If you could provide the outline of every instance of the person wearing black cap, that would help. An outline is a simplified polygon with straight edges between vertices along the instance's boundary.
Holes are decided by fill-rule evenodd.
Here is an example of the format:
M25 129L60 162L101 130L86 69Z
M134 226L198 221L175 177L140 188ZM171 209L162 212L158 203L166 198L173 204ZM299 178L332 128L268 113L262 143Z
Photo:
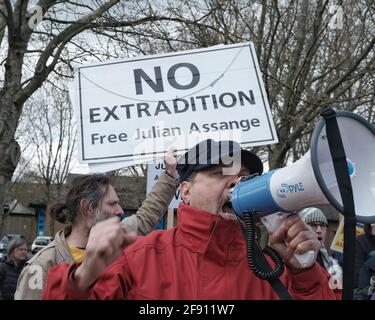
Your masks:
M225 219L234 219L235 215L230 204L230 190L235 184L239 177L263 173L263 165L259 157L250 151L242 149L239 144L232 141L225 141L217 142L213 140L205 140L190 149L184 156L179 159L177 166L177 170L179 174L181 196L185 204L198 208L211 213L220 215ZM192 196L189 191L193 192Z
M86 259L80 264L56 266L50 271L46 288L43 295L43 299L223 299L279 299L268 282L258 279L247 265L246 246L239 224L233 217L234 213L230 205L230 191L241 175L262 174L263 168L261 160L252 152L244 150L235 142L217 142L209 139L190 149L179 161L177 168L180 178L180 190L183 201L178 208L177 226L165 231L155 231L144 237L140 237L123 251L124 245L129 240L114 219L101 222L92 228L86 251ZM293 252L302 253L309 250L318 251L320 244L312 230L296 215L285 219L285 224L275 231L271 238L274 247L284 259L287 268L282 275L281 280L295 299L335 299L339 297L339 291L330 289L328 283L329 275L317 263L307 270L302 268L293 256Z

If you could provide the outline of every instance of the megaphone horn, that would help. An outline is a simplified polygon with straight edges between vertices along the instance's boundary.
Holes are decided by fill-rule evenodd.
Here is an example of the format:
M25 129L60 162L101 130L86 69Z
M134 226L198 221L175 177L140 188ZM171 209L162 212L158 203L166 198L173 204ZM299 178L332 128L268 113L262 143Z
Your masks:
M310 150L298 161L280 169L276 169L267 173L239 183L232 189L232 206L237 215L242 217L244 212L258 211L263 216L262 220L271 233L285 219L286 215L270 215L279 212L295 212L303 208L323 204L330 204L343 214L343 206L326 134L325 119L320 119L315 128L312 137ZM364 223L375 223L375 128L369 122L357 115L346 111L337 111L336 116L346 156L347 166L351 182L357 221ZM312 264L314 260L314 252L310 251L296 257L302 266L306 267Z
M237 215L241 216L244 212L259 211L263 216L279 212L294 212L306 207L322 204L330 204L340 212L343 212L342 201L335 174L327 139L324 119L320 119L315 128L312 136L310 150L299 160L283 168L273 170L269 172L240 183L232 190L232 205ZM350 175L356 212L357 221L364 223L375 223L375 127L361 117L353 113L345 111L336 111L337 120L347 159L348 170Z

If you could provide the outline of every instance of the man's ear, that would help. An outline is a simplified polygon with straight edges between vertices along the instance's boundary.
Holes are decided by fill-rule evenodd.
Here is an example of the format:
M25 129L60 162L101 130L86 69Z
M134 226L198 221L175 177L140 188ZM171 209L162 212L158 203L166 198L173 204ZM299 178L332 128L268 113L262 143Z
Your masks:
M182 199L185 204L190 204L190 194L191 182L185 181L183 181L180 185L180 194Z
M93 214L93 210L89 204L90 203L86 200L88 199L81 199L80 201L80 205L79 209L81 214L85 217L89 216Z

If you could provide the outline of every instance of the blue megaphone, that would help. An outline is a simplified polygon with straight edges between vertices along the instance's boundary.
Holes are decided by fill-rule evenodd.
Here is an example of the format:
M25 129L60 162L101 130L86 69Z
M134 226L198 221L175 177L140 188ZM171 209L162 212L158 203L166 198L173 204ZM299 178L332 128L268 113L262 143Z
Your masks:
M273 232L287 215L305 208L321 204L330 204L340 212L343 212L342 200L336 178L334 168L326 135L325 120L321 119L315 128L312 136L310 150L298 161L280 169L273 170L260 176L240 180L233 189L231 198L232 206L238 216L242 217L244 212L250 212L257 211L263 216L262 220L270 232ZM375 128L369 122L357 115L347 111L337 111L336 116L347 160L348 169L351 181L357 221L364 223L375 223ZM282 215L272 215L279 212L286 213ZM304 265L308 264L305 259Z

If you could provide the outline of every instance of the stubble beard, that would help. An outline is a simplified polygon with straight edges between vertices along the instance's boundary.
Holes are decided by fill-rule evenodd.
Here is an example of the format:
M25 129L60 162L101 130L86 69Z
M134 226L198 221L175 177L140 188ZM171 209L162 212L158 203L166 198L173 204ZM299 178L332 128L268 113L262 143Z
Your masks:
M97 209L95 212L95 218L88 222L88 234L89 234L92 228L98 223L107 219L108 219L108 214L107 214L100 209Z

